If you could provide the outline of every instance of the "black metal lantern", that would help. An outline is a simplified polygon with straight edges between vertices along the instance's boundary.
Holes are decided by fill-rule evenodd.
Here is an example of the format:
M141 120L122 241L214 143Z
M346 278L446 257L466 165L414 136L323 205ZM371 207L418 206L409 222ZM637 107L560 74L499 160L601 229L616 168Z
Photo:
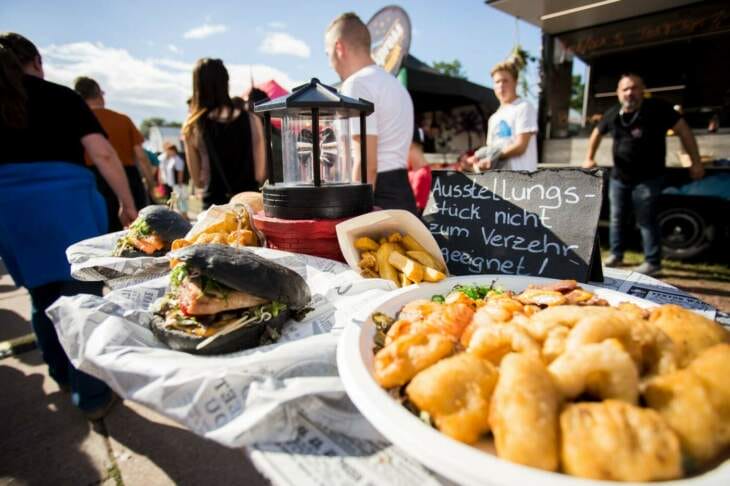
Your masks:
M309 83L298 87L289 95L255 105L254 111L264 114L267 168L270 179L263 189L264 212L267 217L287 219L335 219L353 216L371 211L373 204L373 186L367 183L366 116L374 111L374 104L365 100L352 98L339 94L335 88L320 83L318 79L313 78ZM271 117L282 119L282 180L272 180L274 174L271 135ZM350 120L359 116L361 141L360 146L360 181L355 181Z

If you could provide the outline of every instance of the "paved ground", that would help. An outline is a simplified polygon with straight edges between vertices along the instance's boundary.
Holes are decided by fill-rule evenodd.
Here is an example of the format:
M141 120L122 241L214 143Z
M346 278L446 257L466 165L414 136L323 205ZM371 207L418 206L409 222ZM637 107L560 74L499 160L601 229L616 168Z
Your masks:
M232 450L201 438L144 407L128 402L118 404L104 420L92 426L70 402L69 395L60 391L48 374L38 351L30 350L0 360L0 383L2 387L0 406L0 486L15 485L58 484L120 486L138 485L151 486L177 484L244 484L253 486L269 484L253 467L242 450ZM29 301L26 293L14 287L8 275L0 268L0 343L32 332L28 321L30 313Z

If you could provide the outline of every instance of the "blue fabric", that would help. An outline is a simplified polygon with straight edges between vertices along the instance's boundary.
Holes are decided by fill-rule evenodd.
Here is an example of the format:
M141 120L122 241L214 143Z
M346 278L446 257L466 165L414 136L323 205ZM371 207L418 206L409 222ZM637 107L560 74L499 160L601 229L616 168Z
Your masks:
M108 225L104 200L96 189L95 178L89 170L79 165L65 162L35 162L31 163L0 164L0 255L17 286L32 288L52 282L71 280L70 269L65 253L67 247L81 240L105 233Z
M609 236L611 253L622 260L625 243L625 231L632 207L636 216L636 221L641 233L642 243L645 259L649 263L655 265L661 265L661 232L658 220L658 203L664 179L660 177L635 184L628 184L611 177L609 189L610 209L610 217Z
M730 200L730 174L713 174L701 179L684 185L678 188L672 187L664 190L664 194L697 196L716 197L721 198L726 200Z

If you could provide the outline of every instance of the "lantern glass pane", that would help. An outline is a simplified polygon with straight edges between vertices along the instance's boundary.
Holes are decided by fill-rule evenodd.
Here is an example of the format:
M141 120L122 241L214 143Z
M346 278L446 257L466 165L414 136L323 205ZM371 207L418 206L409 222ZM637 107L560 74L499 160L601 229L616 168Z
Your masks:
M319 118L320 176L322 184L335 184L350 183L352 179L352 168L353 164L351 135L349 119L330 114L322 114ZM284 116L282 124L283 183L296 185L313 183L312 170L312 159L313 155L312 144L312 125L311 114L298 113Z

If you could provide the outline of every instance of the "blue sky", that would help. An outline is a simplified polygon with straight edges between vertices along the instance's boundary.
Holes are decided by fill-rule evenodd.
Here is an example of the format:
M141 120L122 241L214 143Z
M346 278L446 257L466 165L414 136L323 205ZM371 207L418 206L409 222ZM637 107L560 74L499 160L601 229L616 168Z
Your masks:
M288 89L314 76L329 83L338 80L324 53L323 32L332 18L345 11L355 11L366 23L377 10L390 3L369 1L281 0L257 1L201 0L155 1L66 0L61 2L32 0L1 0L0 5L0 31L16 31L29 38L40 48L44 58L47 79L69 86L78 75L89 75L97 79L106 93L109 107L129 114L136 122L153 115L182 122L185 115L185 99L190 95L192 66L197 59L205 56L222 58L231 71L231 92L238 94L248 89L251 69L256 83L273 77ZM515 20L477 0L421 1L404 0L397 3L408 12L414 30L410 52L424 62L459 59L469 79L491 87L489 68L509 55L515 41ZM520 21L519 41L533 56L540 53L540 30ZM534 85L537 76L531 76Z

